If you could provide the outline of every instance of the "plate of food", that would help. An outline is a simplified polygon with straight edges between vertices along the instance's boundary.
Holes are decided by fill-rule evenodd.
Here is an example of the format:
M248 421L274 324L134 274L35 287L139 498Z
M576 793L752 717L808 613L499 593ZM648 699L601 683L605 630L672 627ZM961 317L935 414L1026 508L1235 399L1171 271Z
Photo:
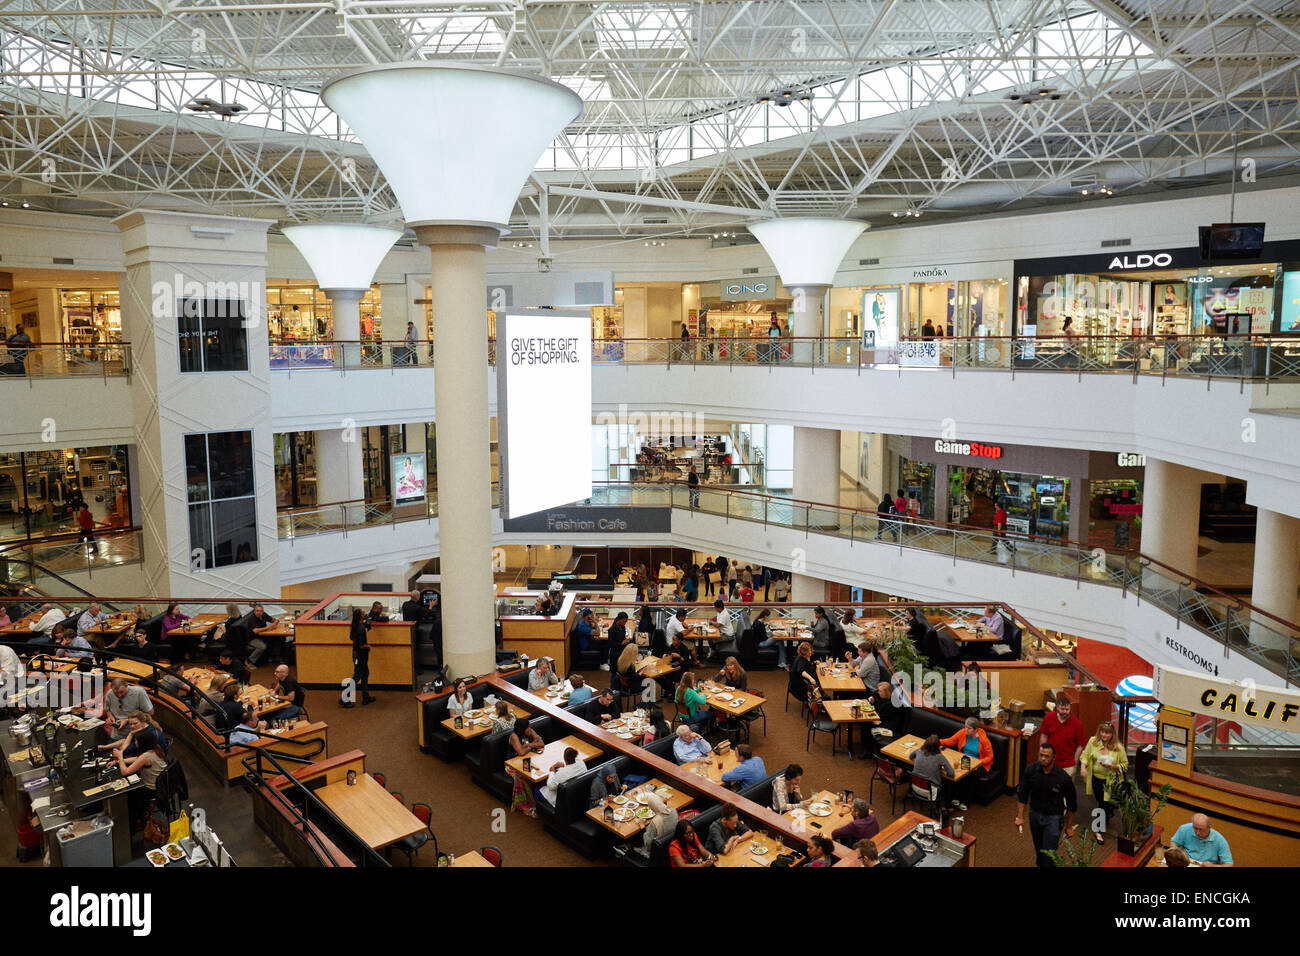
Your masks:
M146 857L153 866L158 867L167 865L168 861L167 855L161 849L154 849L146 852Z
M812 815L820 817L826 817L830 815L832 811L829 804L816 802L809 805L808 810Z
M480 711L476 709L471 710L466 710L463 715L467 718L476 718L480 715Z
M175 861L184 858L185 854L178 843L170 843L165 845L161 848L170 860Z
M622 795L618 795L612 798L613 803L620 806L628 802L628 798Z
M642 819L650 819L654 813L647 807L640 807L635 812L635 817Z
M613 814L615 821L621 823L630 821L633 817L633 813L630 809L616 809Z
M734 707L732 708L743 706L744 701L738 699L734 699L730 701L729 706Z
M718 693L715 695L718 700L724 701L728 701L733 699L733 694L724 692L722 693Z
M768 853L769 849L766 845L760 844L752 844L749 851L754 855L762 856Z
M634 738L635 734L628 732L622 732L617 735L622 739L630 740Z
M640 808L641 804L637 801L632 799L628 799L625 805L625 809L628 809L630 811L634 811Z

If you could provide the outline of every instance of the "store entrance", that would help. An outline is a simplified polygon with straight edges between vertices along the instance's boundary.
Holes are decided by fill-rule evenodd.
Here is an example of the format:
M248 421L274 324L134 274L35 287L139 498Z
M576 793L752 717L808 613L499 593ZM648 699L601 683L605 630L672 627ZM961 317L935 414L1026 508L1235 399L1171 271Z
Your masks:
M995 513L1000 502L1007 510L1007 530L1014 533L1061 539L1069 538L1069 515L1070 481L1065 477L1032 475L974 468L952 468L950 475L950 501L955 521L976 527L993 528Z

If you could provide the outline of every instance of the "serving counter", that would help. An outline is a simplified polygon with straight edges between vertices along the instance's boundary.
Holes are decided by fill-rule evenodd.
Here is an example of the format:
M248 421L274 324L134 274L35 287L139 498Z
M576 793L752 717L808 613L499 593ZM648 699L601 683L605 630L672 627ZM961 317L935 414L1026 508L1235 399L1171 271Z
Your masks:
M502 649L520 652L533 660L546 656L553 659L556 673L567 676L570 667L569 632L574 622L576 595L571 592L565 592L557 615L547 616L528 614L506 614L499 617L502 634ZM532 603L545 592L541 591L513 591L500 597Z

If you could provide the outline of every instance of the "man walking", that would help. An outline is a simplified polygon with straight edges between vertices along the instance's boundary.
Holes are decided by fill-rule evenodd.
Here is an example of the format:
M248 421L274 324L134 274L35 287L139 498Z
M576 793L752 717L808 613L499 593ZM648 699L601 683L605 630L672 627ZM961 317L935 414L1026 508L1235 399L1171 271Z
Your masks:
M1045 740L1040 746L1038 762L1028 767L1022 776L1018 791L1018 807L1015 824L1023 833L1024 811L1028 803L1031 836L1036 853L1036 866L1049 867L1054 865L1045 852L1056 850L1062 833L1072 836L1076 828L1073 822L1077 806L1077 797L1074 783L1069 774L1055 765L1055 748Z

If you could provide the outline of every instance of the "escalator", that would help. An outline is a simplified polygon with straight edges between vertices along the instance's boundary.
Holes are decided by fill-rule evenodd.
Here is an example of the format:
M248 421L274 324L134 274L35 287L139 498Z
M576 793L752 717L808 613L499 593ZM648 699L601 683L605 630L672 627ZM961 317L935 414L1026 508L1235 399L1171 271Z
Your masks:
M0 549L0 604L7 608L17 607L23 615L49 601L87 603L95 597L89 592L32 558L26 545ZM111 613L119 609L109 604L104 604L104 609Z

